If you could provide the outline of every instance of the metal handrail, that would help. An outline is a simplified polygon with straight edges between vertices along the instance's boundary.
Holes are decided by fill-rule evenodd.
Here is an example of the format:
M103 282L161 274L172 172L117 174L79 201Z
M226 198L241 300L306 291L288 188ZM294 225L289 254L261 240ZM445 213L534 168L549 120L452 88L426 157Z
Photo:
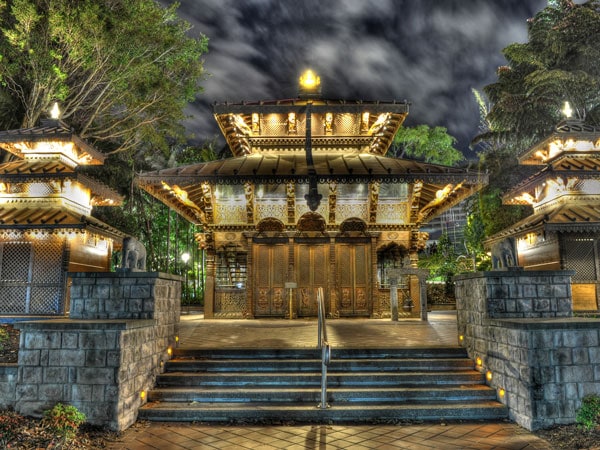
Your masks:
M323 293L323 287L318 287L317 292L318 318L318 348L321 349L321 401L317 407L323 409L330 407L327 403L327 367L331 360L331 347L328 340L327 334L325 308Z

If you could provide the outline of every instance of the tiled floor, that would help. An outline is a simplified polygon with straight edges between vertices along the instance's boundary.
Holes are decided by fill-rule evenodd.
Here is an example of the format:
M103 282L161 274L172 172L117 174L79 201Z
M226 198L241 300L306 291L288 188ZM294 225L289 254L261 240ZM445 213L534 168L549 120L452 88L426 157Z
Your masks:
M199 315L182 315L180 325L180 348L187 348L304 348L317 347L317 319L288 320L284 319L234 320L205 320ZM403 319L396 322L386 319L343 319L329 320L327 324L329 341L333 347L366 347L370 348L405 347L456 346L458 341L456 326L456 316L453 311L429 313L428 322L417 319Z
M167 423L138 423L125 432L119 442L114 443L109 449L136 450L149 449L172 450L195 449L259 449L263 450L338 449L366 450L375 449L395 450L400 449L423 450L464 450L468 449L487 450L552 450L548 443L514 424L506 423L417 424L401 425L367 425L353 426L331 425L277 426L234 426Z
M518 450L551 449L547 442L538 438L515 424L505 422L495 423L434 423L391 425L324 425L233 426L186 423L156 423L140 422L128 429L109 449L143 450L148 449L172 450L189 449L354 449L411 449L415 450L476 449ZM180 334L180 348L253 348L317 347L317 322L313 320L205 320L199 315L181 315ZM328 334L333 347L366 347L370 348L452 346L457 345L456 316L451 312L430 313L427 323L416 319L398 321L382 320L341 319L328 321Z

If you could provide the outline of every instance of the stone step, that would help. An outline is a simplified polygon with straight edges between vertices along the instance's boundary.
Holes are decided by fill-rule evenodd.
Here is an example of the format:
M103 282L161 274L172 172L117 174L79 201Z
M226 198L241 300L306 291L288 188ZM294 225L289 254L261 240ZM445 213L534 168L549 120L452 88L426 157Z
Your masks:
M275 348L253 349L188 349L174 348L173 353L174 359L213 359L217 360L230 359L320 359L321 351L316 348ZM467 358L467 353L465 349L460 347L443 347L380 348L332 348L332 360L340 359L379 358L377 359L400 358Z
M241 403L262 402L319 403L321 394L320 388L315 387L293 388L282 386L269 386L257 388L237 388L184 387L154 388L147 397L150 402L197 402L216 403L220 402ZM364 388L331 388L327 390L327 401L332 403L367 402L390 402L399 403L437 401L479 401L483 400L492 401L496 399L496 392L488 386L480 385L459 385L461 386L405 388L388 387L384 389Z
M167 362L166 371L189 372L225 372L242 371L259 372L281 372L285 371L312 372L321 370L321 359L263 358L257 359L240 358L231 360L183 359L172 360ZM368 358L339 359L332 359L327 371L334 372L357 370L362 372L371 371L382 371L386 372L399 371L418 371L426 369L430 371L441 371L473 369L474 365L472 361L466 358L384 358L380 359Z
M444 401L440 402L403 404L361 403L357 406L353 404L334 405L326 409L317 408L314 404L240 403L201 403L157 402L149 403L139 410L139 419L159 421L172 421L223 422L240 421L246 423L279 423L283 422L332 423L375 423L385 421L417 420L422 421L457 420L497 420L506 419L507 411L505 406L495 401L485 401L474 403Z
M321 374L316 372L274 372L262 373L239 371L241 372L208 373L168 372L157 376L157 385L162 387L167 386L220 386L224 387L239 386L276 386L280 385L291 386L320 386L321 380ZM360 385L367 386L425 386L446 385L475 384L484 382L484 375L474 370L466 370L464 371L449 371L445 372L431 371L393 372L328 372L327 381L329 387L354 386Z
M505 406L496 401L496 392L485 384L484 374L475 370L464 349L456 347L436 348L382 349L334 349L327 377L327 401L331 407L326 409L317 408L321 395L321 368L320 351L316 349L255 349L175 350L174 358L165 364L165 373L158 376L156 388L148 394L148 403L139 410L139 417L146 420L221 422L237 421L247 423L258 422L367 422L413 420L489 420L504 419L508 416Z

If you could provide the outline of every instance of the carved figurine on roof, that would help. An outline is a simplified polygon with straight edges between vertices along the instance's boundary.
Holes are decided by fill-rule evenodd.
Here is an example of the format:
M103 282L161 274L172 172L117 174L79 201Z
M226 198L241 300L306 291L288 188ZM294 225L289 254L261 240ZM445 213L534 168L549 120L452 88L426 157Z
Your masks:
M123 236L121 232L91 216L93 206L119 205L123 198L103 184L76 171L77 166L103 164L104 155L81 139L60 119L56 108L53 118L42 120L38 127L0 131L0 148L12 153L18 159L0 165L0 314L36 315L61 315L68 311L66 290L68 272L95 271L109 271L113 247L120 244Z
M519 155L519 164L539 166L539 171L513 188L503 198L504 204L523 205L532 205L533 214L488 239L487 246L493 247L508 239L514 240L516 256L516 266L533 270L575 270L572 280L573 310L599 310L600 273L599 269L600 238L600 128L585 124L581 121L569 117L556 127L552 133Z
M486 181L486 175L461 169L384 156L408 113L409 105L406 101L356 101L323 99L321 93L320 78L313 72L306 72L300 79L299 96L293 99L221 104L214 104L214 115L232 153L230 158L141 174L136 180L139 186L203 229L197 240L205 251L207 262L205 317L308 317L317 315L315 291L320 287L324 288L328 315L335 317L381 317L389 314L390 296L386 269L402 262L394 259L399 252L378 250L395 246L406 249L412 265L416 267L418 250L424 246L427 239L418 227L479 190ZM405 280L416 305L410 315L419 316L419 287L417 278ZM282 289L289 301L280 301Z

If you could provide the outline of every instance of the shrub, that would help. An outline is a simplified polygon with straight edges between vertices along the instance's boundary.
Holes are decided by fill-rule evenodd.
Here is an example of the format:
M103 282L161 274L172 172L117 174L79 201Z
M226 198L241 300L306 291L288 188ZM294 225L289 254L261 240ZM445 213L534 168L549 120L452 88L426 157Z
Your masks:
M591 430L600 424L600 396L596 395L590 395L583 398L581 408L577 411L576 422L582 427L587 430Z
M67 440L71 439L76 435L80 425L84 423L87 417L75 407L70 405L65 405L58 403L51 409L44 412L43 422L51 431Z

